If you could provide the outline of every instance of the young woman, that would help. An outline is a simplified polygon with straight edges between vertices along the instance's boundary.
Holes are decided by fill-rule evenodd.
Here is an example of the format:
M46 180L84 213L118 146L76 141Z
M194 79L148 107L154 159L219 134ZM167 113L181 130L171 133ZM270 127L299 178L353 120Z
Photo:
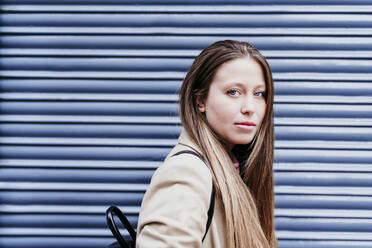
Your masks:
M137 248L162 247L181 247L246 248L277 247L274 229L273 156L274 131L273 126L273 81L270 68L265 58L250 43L227 40L217 42L205 48L196 58L187 74L180 91L180 114L183 130L176 145L154 175L142 203L137 231ZM206 227L210 207L212 190L215 190L215 201L214 212L210 227ZM194 151L201 155L202 159L187 153L174 155L183 150Z

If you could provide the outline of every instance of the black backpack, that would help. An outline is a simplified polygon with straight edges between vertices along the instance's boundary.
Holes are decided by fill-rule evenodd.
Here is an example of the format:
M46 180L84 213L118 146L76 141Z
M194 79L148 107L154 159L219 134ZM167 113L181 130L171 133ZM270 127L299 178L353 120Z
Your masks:
M118 207L114 206L110 206L106 211L106 220L109 227L114 237L118 241L111 244L106 248L135 248L136 237L136 233L134 229L128 220ZM212 190L210 204L208 211L208 218L206 226L206 230L204 235L201 242L203 242L209 229L213 216L214 211L215 197L215 189L212 183ZM129 234L132 240L126 240L121 234L116 224L114 219L114 215L117 215L120 220ZM181 154L185 154L185 153L194 155L200 158L204 163L204 161L200 154L196 152L189 150L183 150L171 156L176 156Z

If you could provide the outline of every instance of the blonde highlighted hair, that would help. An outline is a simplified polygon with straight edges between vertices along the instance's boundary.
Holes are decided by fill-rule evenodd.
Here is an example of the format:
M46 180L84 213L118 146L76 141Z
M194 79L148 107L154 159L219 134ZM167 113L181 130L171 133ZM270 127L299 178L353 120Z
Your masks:
M217 198L223 205L227 227L227 248L258 248L277 247L277 243L274 230L273 155L274 130L273 121L273 82L271 70L266 60L254 46L248 43L229 40L217 42L207 47L196 57L183 82L180 92L180 116L183 127L200 149L212 173ZM233 151L242 166L241 176L239 176L234 167L225 143L210 127L203 113L198 110L196 98L206 99L210 85L217 70L224 63L241 57L249 57L255 60L261 67L264 74L266 86L266 111L261 126L252 142L246 145L236 145Z

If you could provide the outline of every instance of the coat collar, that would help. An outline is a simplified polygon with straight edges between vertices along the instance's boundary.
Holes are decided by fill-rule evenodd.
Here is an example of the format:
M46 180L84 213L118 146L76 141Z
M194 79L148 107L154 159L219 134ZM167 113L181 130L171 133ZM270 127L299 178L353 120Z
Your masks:
M178 140L178 144L185 146L194 150L200 154L200 149L191 138L187 132L186 130L182 129L182 131L180 135Z

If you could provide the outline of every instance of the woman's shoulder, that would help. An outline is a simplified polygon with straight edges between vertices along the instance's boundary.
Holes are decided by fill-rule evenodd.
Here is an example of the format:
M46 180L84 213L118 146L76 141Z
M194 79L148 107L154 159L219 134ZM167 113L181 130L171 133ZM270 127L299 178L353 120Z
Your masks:
M202 238L206 228L207 218L207 214L210 204L210 200L212 189L212 176L206 164L197 156L187 153L176 155L178 152L187 149L181 145L177 145L169 154L162 165L157 169L145 194L142 204L138 222L137 235L137 247L201 247Z
M158 178L162 180L170 179L173 180L197 180L203 182L207 185L211 185L212 181L212 175L209 168L201 158L195 154L195 151L188 147L181 144L177 144L171 151L168 155L164 161L155 172L152 180L156 180Z

